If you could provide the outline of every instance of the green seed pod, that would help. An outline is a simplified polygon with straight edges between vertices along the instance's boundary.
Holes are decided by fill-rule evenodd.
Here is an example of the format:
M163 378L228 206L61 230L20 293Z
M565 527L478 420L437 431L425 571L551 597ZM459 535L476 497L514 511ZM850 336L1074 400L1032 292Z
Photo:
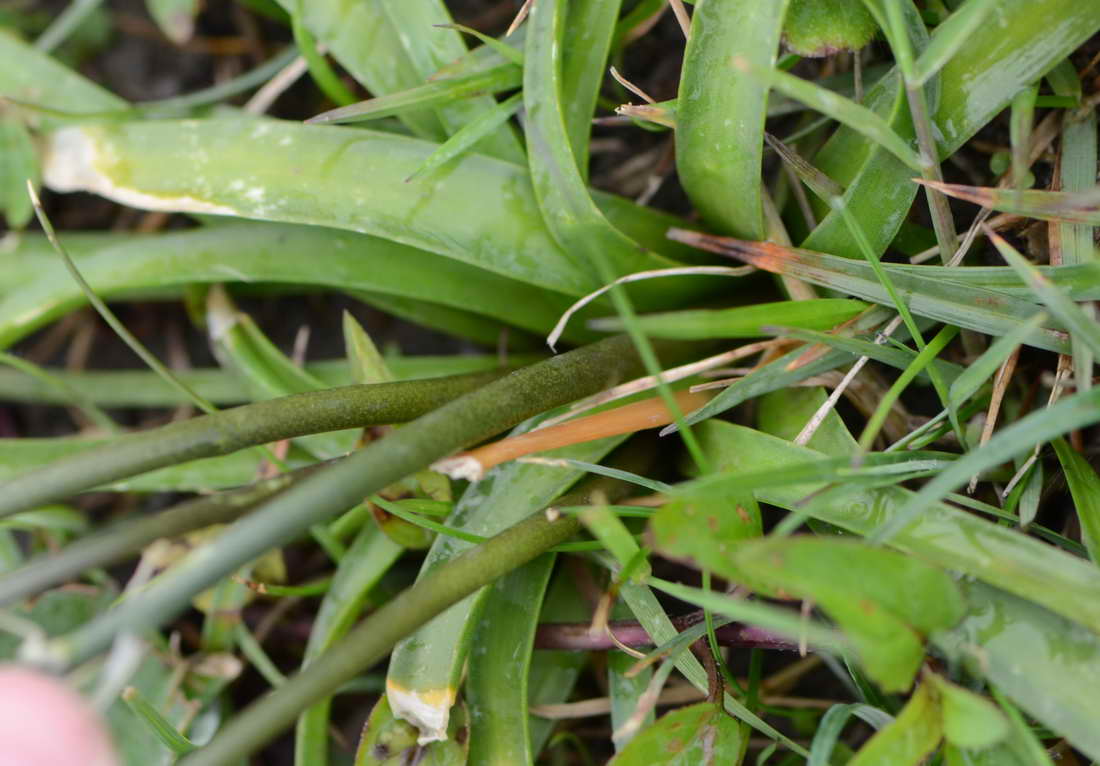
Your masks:
M870 41L877 31L876 23L861 0L790 0L784 26L783 39L786 46L791 52L808 57L822 57L843 51L860 49Z

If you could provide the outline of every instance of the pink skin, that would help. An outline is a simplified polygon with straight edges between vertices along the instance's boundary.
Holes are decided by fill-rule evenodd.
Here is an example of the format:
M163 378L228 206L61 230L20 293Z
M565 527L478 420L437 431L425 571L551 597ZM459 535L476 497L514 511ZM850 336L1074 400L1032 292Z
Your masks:
M9 664L0 666L0 766L71 766L78 763L87 766L115 766L119 764L104 722L88 702L60 679L31 669Z

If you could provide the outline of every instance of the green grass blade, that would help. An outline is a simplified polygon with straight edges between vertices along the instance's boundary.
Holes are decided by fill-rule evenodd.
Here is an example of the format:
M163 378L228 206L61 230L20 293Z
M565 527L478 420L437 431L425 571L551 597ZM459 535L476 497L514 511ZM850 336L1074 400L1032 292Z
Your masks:
M954 408L957 416L958 408L979 390L1016 348L1022 343L1025 338L1046 321L1046 313L1039 311L1030 319L1022 323L1016 328L998 339L972 363L966 366L951 384L948 399L949 407Z
M869 109L807 80L773 69L767 69L754 65L747 60L739 59L733 64L743 75L762 83L804 103L808 106L859 132L889 152L911 169L918 171L922 168L919 156L906 139L897 134L888 122Z
M609 285L612 303L622 319L649 375L656 376L658 392L676 421L684 426L682 436L689 451L702 467L702 458L678 405L660 373L660 367L650 343L636 326L634 306L623 285L615 281L621 274L652 269L656 257L646 249L646 243L637 239L603 214L584 184L570 148L562 101L560 50L566 5L562 0L540 0L533 8L528 33L524 75L524 97L531 182L543 220L557 243L598 285ZM657 291L668 288L643 281L633 284L639 299L644 302Z
M966 44L940 71L940 103L932 117L940 160L946 158L1008 105L1014 94L1040 77L1100 28L1100 6L1069 0L1001 0L997 18L1005 23L979 25ZM814 158L815 166L846 188L845 204L860 221L876 251L882 253L894 237L917 191L909 182L914 173L906 165L879 150L854 130L845 127L838 131ZM839 214L829 213L802 245L809 249L846 256L857 256L857 248ZM889 119L899 132L909 120L897 74L887 77L868 91L864 103ZM932 45L940 34L953 34L946 23L931 36ZM1054 27L1049 22L1055 18L1060 21Z
M303 0L297 0L297 5L291 16L291 26L295 44L307 64L311 76L316 84L329 99L341 107L351 104L355 101L355 96L339 78L319 50L312 35L302 20L302 10Z
M917 353L906 347L887 344L880 344L866 340L804 329L775 327L774 332L813 343L820 343L838 350L846 351L856 356L864 356L900 370L906 370L916 357ZM939 369L940 373L948 383L952 382L968 369L944 360L936 359L932 363ZM927 375L918 371L918 379L927 382Z
M515 94L494 107L484 112L455 133L427 157L419 167L407 178L406 182L414 180L420 176L431 173L453 159L467 152L485 136L510 119L522 105L522 94Z
M946 326L919 352L912 362L894 382L880 401L872 415L869 419L859 440L860 449L865 453L869 450L882 427L891 409L917 374L932 363L935 358L958 333L958 327Z
M349 5L342 0L310 0L302 4L303 22L318 41L324 43L337 61L375 96L385 96L421 86L440 69L465 56L467 52L460 33L447 27L452 21L446 6L438 0L407 0L395 5L385 0L368 0ZM440 104L435 109L405 113L400 116L416 136L440 142L495 103L491 97L482 95L467 100ZM507 161L522 162L522 148L514 133L505 125L498 132L478 145L478 151ZM288 11L299 0L278 0Z
M629 607L638 621L657 645L664 645L675 639L679 633L649 586L628 580L621 583L620 596ZM726 692L723 699L726 710L762 733L784 743L793 751L804 756L808 753L799 745L781 733ZM688 652L682 652L674 660L676 668L697 688L704 691L708 689L708 680L706 672L697 658ZM624 569L641 551L635 543L633 547L625 549L617 564ZM703 597L714 596L712 592L703 591Z
M1052 315L1058 319L1072 334L1084 344L1094 357L1100 356L1100 326L1094 318L1088 315L1074 302L1045 277L1028 261L1006 241L989 228L987 235L1004 258L1032 288L1035 294L1047 307Z
M684 339L756 337L767 334L763 328L778 326L826 330L851 319L867 308L866 303L845 299L817 299L813 300L766 303L727 309L707 310L695 310L644 315L637 317L637 327L649 337ZM603 331L623 331L623 321L617 317L589 320L589 327Z
M146 0L146 8L159 28L169 40L178 45L182 45L190 40L194 32L195 19L200 9L199 0Z
M1065 433L1100 421L1100 394L1096 388L1067 397L1044 409L1037 410L998 431L987 444L966 454L927 484L904 505L895 516L884 523L871 537L876 541L885 542L896 536L919 515L948 493L988 468L995 466Z
M1064 222L1093 226L1100 225L1100 193L1093 187L1081 192L1004 189L918 181L939 190L953 197L996 210L1044 220Z
M1095 563L1100 563L1100 478L1087 460L1068 445L1064 439L1060 437L1052 441L1059 461L1065 474L1081 529L1081 537L1090 558Z
M972 35L977 31L1000 0L971 0L958 8L941 24L925 49L914 62L913 75L909 81L916 86L921 86L933 77L958 53L971 42Z
M0 95L32 103L47 105L64 105L65 109L76 112L119 112L128 109L127 102L81 76L70 68L22 41L13 32L0 28ZM34 114L33 125L47 128L57 126L64 121L43 112Z
M891 269L883 264L882 271L887 274L910 311L917 315L996 336L1005 335L1035 314L1039 308L1033 302L982 287L922 277L923 269ZM669 234L766 270L795 277L813 284L836 289L885 306L896 306L895 300L876 277L871 265L858 264L855 260L766 243L748 242L693 233L685 234L673 229ZM1054 329L1042 328L1026 338L1027 344L1064 353L1070 348L1065 334Z
M74 371L51 367L41 369L60 385L80 391L89 403L102 407L174 407L187 402L180 394L151 372L139 370L96 370ZM397 381L491 370L501 366L497 355L475 354L467 356L386 356L387 364L394 370ZM240 404L250 400L252 394L236 375L217 368L196 368L176 373L190 387L218 406ZM21 372L0 369L0 396L9 401L49 404L68 404L72 400L58 391L42 387L31 377ZM322 360L306 364L304 369L312 376L324 382L327 388L353 383L347 360ZM543 355L521 354L508 356L510 363L520 366L538 361Z
M457 77L435 80L417 87L337 108L312 117L307 122L315 124L339 124L360 122L394 116L400 116L408 112L447 104L469 96L487 93L494 93L515 88L522 83L522 69L510 64Z
M764 222L761 198L761 166L769 81L747 77L730 65L730 54L734 51L761 71L770 71L774 67L787 0L759 3L726 3L705 0L695 7L680 81L677 114L677 171L686 191L705 220L723 231L752 240L764 237Z
M591 130L591 123L604 75L613 34L621 6L621 0L573 0L569 6L566 22L570 31L563 41L561 87L563 114L570 146L582 179L587 181L588 175L589 138Z

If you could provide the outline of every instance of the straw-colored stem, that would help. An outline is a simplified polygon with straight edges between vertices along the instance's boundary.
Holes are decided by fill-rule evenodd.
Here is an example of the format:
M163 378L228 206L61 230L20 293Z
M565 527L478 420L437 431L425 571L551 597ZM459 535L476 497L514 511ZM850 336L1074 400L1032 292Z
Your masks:
M496 465L533 453L661 426L674 422L675 417L661 397L654 397L610 410L494 442L474 450L445 459L435 464L435 468L456 478L478 479ZM704 405L711 398L711 394L682 391L675 395L676 404L685 412L690 412Z

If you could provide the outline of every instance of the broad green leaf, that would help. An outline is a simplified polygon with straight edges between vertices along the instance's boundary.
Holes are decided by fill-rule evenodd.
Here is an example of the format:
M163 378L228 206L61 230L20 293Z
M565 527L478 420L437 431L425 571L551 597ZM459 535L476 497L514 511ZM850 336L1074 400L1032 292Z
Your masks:
M792 387L761 396L757 404L756 423L759 430L792 442L827 398L824 389L817 387ZM831 457L843 457L852 455L858 445L834 408L830 410L807 444L811 448Z
M303 125L269 120L216 119L86 125L59 130L49 136L43 173L46 184L58 190L87 190L147 209L228 215L273 221L304 223L363 232L440 254L516 279L573 296L590 291L592 278L562 251L543 223L538 204L523 168L476 154L457 159L445 177L403 183L436 147L417 139L351 128ZM675 254L663 240L670 218L607 195L597 195L611 221L646 245ZM667 258L621 244L604 252L616 276L633 271L672 265ZM195 148L173 166L163 147L181 144ZM672 302L686 281L676 281L677 290L662 285L663 299Z
M1027 713L1095 760L1100 756L1100 731L1096 728L1100 707L1095 691L1100 681L1100 639L1095 632L1025 600L979 583L964 584L967 601L971 606L969 615L957 628L934 635L933 640L952 660L963 661L970 672L986 679Z
M814 300L765 303L726 309L681 311L639 316L636 325L650 337L684 339L757 337L765 334L764 327L796 327L820 330L829 329L854 317L867 308L864 302L843 299L819 299ZM623 322L620 318L590 319L589 326L594 329L606 331L623 331Z
M545 554L500 579L490 588L473 637L474 651L470 653L466 672L465 697L471 716L470 756L472 763L503 765L533 763L538 754L532 745L529 728L528 702L529 692L528 677L533 660L532 649L542 601L556 558L556 554Z
M750 239L762 238L764 230L760 183L764 125L768 95L767 82L747 77L729 64L732 52L764 71L774 66L787 0L758 3L733 3L703 0L694 9L679 87L677 113L677 171L687 193L705 220L720 230Z
M1008 528L1002 527L950 506L937 502L928 504L890 540L890 547L919 556L926 562L966 574L1029 599L1071 619L1100 631L1100 585L1094 566ZM803 506L803 499L823 486L819 483L809 482L762 488L754 492L759 501L802 512L859 535L868 535L897 516L915 494L898 486L867 488L853 487L824 503L811 501ZM701 443L718 471L743 474L820 459L823 454L744 427L712 420L700 426ZM1035 572L1044 572L1042 580L1035 578Z
M701 493L693 496L675 498L661 507L648 524L653 545L664 555L671 558L690 560L700 568L726 576L731 576L731 558L739 543L758 537L763 533L759 507L750 493L721 495ZM737 570L739 580L757 582L748 571Z
M613 766L701 766L736 765L741 763L747 743L741 736L740 724L712 702L703 702L678 709L661 717L657 722L639 733L623 751L612 760Z
M849 762L849 766L877 766L888 764L892 766L918 766L936 748L942 737L941 711L931 684L921 683L896 719L877 733L859 750L854 758Z
M945 740L960 748L983 749L993 746L1003 739L1009 732L1008 722L1003 714L993 702L934 673L927 673L923 679L934 687L939 696L943 720L943 729Z
M996 210L1038 219L1089 225L1100 225L1100 191L1093 189L1078 192L1006 189L969 186L928 181L920 182L953 197Z
M1063 471L1075 506L1075 510L1081 527L1081 536L1091 559L1095 563L1100 563L1100 478L1090 463L1067 443L1063 438L1059 437L1052 442Z
M117 298L133 291L196 283L261 282L321 286L338 290L365 291L434 302L458 309L469 309L509 324L544 333L569 305L569 299L462 263L382 239L316 227L239 223L121 241L114 240L78 261L84 277L103 299ZM27 264L34 275L17 290L0 296L0 346L7 346L42 325L85 304L86 298L56 257L51 262ZM583 331L579 322L571 332Z
M714 567L717 573L736 580L740 572L752 573L750 585L763 580L771 591L811 599L833 617L851 640L868 674L886 691L903 691L909 687L923 657L923 646L912 629L924 634L955 624L965 612L958 590L945 573L907 556L880 549L869 548L857 542L823 538L797 537L748 543L733 548L727 555L733 567Z
M898 617L924 635L953 626L963 617L966 608L961 595L949 574L914 557L867 546L860 541L799 536L793 538L760 540L740 547L731 556L741 568L762 571L761 577L772 580L778 588L805 595L824 604L818 595L830 591L854 601L862 599L861 604L870 611L874 605Z

